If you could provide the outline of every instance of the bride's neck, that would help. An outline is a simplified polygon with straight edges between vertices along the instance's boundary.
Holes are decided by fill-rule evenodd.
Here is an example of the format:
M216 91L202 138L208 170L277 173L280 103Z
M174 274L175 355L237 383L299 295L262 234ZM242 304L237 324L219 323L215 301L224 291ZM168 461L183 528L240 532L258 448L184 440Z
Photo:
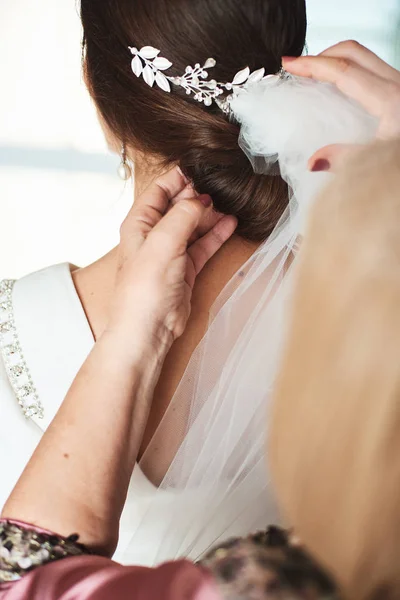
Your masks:
M76 290L80 299L95 339L98 339L104 330L107 324L110 303L112 298L118 257L118 246L101 258L87 267L72 270L72 276ZM135 162L134 195L135 198L143 192L158 174L155 168L146 161Z

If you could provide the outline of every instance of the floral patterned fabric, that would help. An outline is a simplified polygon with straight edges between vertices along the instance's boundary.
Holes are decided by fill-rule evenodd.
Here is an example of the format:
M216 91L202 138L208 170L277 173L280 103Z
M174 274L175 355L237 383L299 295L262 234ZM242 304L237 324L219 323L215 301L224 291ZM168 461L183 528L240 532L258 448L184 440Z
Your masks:
M16 521L0 520L0 583L16 581L35 568L64 558L89 554L88 550L82 545L78 543L79 536L75 535L65 538Z
M0 600L76 600L109 600L111 592L114 600L132 599L155 600L162 596L171 600L231 600L326 600L339 600L340 595L333 581L315 562L302 547L295 543L289 533L275 527L248 537L233 539L215 548L196 565L186 561L178 561L153 569L141 567L124 567L106 558L91 556L87 549L79 543L77 534L65 538L20 522L0 520Z
M201 561L201 565L209 570L215 579L224 599L263 600L320 600L324 599L339 600L340 594L334 582L295 540L289 533L276 527L271 527L266 531L244 538L233 539L214 549Z

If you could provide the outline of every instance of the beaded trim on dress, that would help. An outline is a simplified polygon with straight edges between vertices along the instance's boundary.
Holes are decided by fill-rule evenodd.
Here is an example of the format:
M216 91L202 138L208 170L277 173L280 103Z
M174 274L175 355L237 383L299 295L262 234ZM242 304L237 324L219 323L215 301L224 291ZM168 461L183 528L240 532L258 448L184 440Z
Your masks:
M44 408L40 400L29 369L25 361L14 318L14 313L12 301L12 294L15 282L14 280L4 280L0 282L0 353L3 359L8 378L24 415L27 418L37 417L41 419L44 417Z

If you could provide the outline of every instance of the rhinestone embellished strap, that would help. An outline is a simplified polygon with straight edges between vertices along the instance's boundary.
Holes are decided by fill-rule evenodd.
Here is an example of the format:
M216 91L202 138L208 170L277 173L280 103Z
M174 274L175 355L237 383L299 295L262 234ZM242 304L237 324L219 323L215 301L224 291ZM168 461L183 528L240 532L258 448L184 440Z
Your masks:
M90 554L86 547L78 543L79 536L75 535L65 538L54 534L36 531L29 526L4 520L0 524L0 583L17 581L34 569L49 563L70 557Z
M15 281L11 280L5 280L0 282L0 352L3 359L8 377L19 404L26 418L31 418L35 416L41 419L44 417L44 409L41 403L28 367L25 361L17 330L15 325L12 298L12 294Z

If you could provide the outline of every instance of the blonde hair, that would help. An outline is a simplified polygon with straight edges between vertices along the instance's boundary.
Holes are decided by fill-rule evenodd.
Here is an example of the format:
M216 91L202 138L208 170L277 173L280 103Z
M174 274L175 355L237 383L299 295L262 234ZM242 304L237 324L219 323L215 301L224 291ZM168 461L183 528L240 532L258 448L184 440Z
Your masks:
M300 537L334 574L352 599L400 597L400 141L376 144L361 151L342 171L322 196L314 209L302 250L294 301L292 325L277 387L270 439L271 468L284 513Z

